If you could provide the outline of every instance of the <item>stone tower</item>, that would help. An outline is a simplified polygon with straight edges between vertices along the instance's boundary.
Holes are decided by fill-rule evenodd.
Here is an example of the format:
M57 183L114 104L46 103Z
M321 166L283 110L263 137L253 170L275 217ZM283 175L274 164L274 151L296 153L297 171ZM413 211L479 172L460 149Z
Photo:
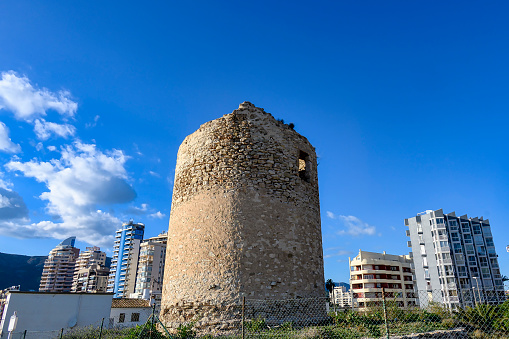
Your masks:
M198 326L231 329L240 319L237 313L243 298L273 300L324 297L324 276L316 154L314 148L307 139L282 122L278 121L270 114L248 102L244 102L230 114L206 123L184 140L178 151L169 228L161 312L161 320L171 327L183 321L198 320Z

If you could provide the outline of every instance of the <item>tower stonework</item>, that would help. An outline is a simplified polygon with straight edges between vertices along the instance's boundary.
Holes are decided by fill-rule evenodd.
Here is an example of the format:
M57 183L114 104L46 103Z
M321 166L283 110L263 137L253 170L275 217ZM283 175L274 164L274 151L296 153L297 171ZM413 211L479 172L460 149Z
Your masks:
M275 300L324 297L324 276L316 154L314 148L307 139L282 122L278 121L270 114L248 102L244 102L230 114L204 124L194 133L186 137L178 151L169 228L161 310L161 320L171 328L185 321L195 321L198 328L228 330L238 326L241 298Z

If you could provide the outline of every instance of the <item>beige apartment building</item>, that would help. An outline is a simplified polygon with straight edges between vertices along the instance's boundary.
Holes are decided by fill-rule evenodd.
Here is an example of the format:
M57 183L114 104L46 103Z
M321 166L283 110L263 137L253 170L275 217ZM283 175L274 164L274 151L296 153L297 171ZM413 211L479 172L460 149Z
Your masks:
M413 261L411 257L407 255L390 255L385 252L381 253L369 252L359 250L359 254L353 259L349 258L350 268L350 282L354 307L361 309L381 305L383 300L383 292L385 292L385 300L393 302L398 306L403 308L412 307L417 305L417 298L414 284Z
M80 250L74 246L76 237L69 237L63 241L56 247L50 251L49 255L45 262L42 274L39 291L42 292L70 292L72 287L75 264Z
M106 261L106 253L100 250L100 247L87 247L85 251L81 252L76 262L71 292L86 293L96 293L100 292L105 293L107 286L109 271L109 267L105 267Z
M135 295L138 297L148 294L155 299L158 304L161 298L162 286L164 274L167 240L167 233L163 232L157 236L144 240L140 245L140 252L138 262L138 268L136 282Z

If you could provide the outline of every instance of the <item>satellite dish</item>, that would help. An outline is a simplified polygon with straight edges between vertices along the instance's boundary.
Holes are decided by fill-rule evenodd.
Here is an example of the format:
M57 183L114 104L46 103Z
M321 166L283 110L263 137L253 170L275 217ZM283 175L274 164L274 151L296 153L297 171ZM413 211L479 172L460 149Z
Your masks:
M68 326L72 328L73 327L77 324L77 319L78 318L74 317L70 319L68 323Z

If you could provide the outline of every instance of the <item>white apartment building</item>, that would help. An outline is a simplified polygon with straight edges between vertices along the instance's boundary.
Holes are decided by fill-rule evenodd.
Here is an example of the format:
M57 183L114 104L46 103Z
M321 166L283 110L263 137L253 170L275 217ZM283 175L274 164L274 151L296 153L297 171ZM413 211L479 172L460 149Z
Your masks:
M454 212L446 214L441 209L434 211L428 210L404 221L408 228L407 235L410 239L407 246L412 247L415 269L417 288L420 292L420 304L425 307L430 300L441 303L451 309L455 309L461 306L472 306L479 302L498 303L505 301L502 279L494 244L489 221L482 218L470 218L465 215L457 217Z
M412 258L408 255L392 255L384 253L366 252L359 249L359 254L353 259L349 258L350 268L350 287L352 292L353 306L360 309L381 305L384 295L386 300L393 302L399 307L405 308L416 306L417 302L414 287L414 279Z
M338 285L340 286L334 286L333 290L331 294L332 303L336 305L341 308L351 308L353 304L352 303L352 294L351 290L348 290L346 286L342 286Z
M87 247L85 251L81 252L76 262L71 292L88 293L106 292L109 273L109 268L105 266L106 262L106 253L101 251L99 247Z
M74 246L76 237L69 237L63 241L56 247L50 251L49 255L45 262L42 274L39 291L42 292L70 292L72 287L76 260L80 250Z
M143 239L145 225L141 223L135 223L131 220L123 225L116 233L113 254L108 282L107 291L114 293L114 298L128 298L130 294L135 292L137 269L140 249L140 245Z
M160 300L162 290L166 253L167 237L167 233L163 232L157 236L144 240L140 246L140 253L138 261L138 270L136 280L135 294L138 296L142 296L145 290L148 290L150 295L156 300Z

